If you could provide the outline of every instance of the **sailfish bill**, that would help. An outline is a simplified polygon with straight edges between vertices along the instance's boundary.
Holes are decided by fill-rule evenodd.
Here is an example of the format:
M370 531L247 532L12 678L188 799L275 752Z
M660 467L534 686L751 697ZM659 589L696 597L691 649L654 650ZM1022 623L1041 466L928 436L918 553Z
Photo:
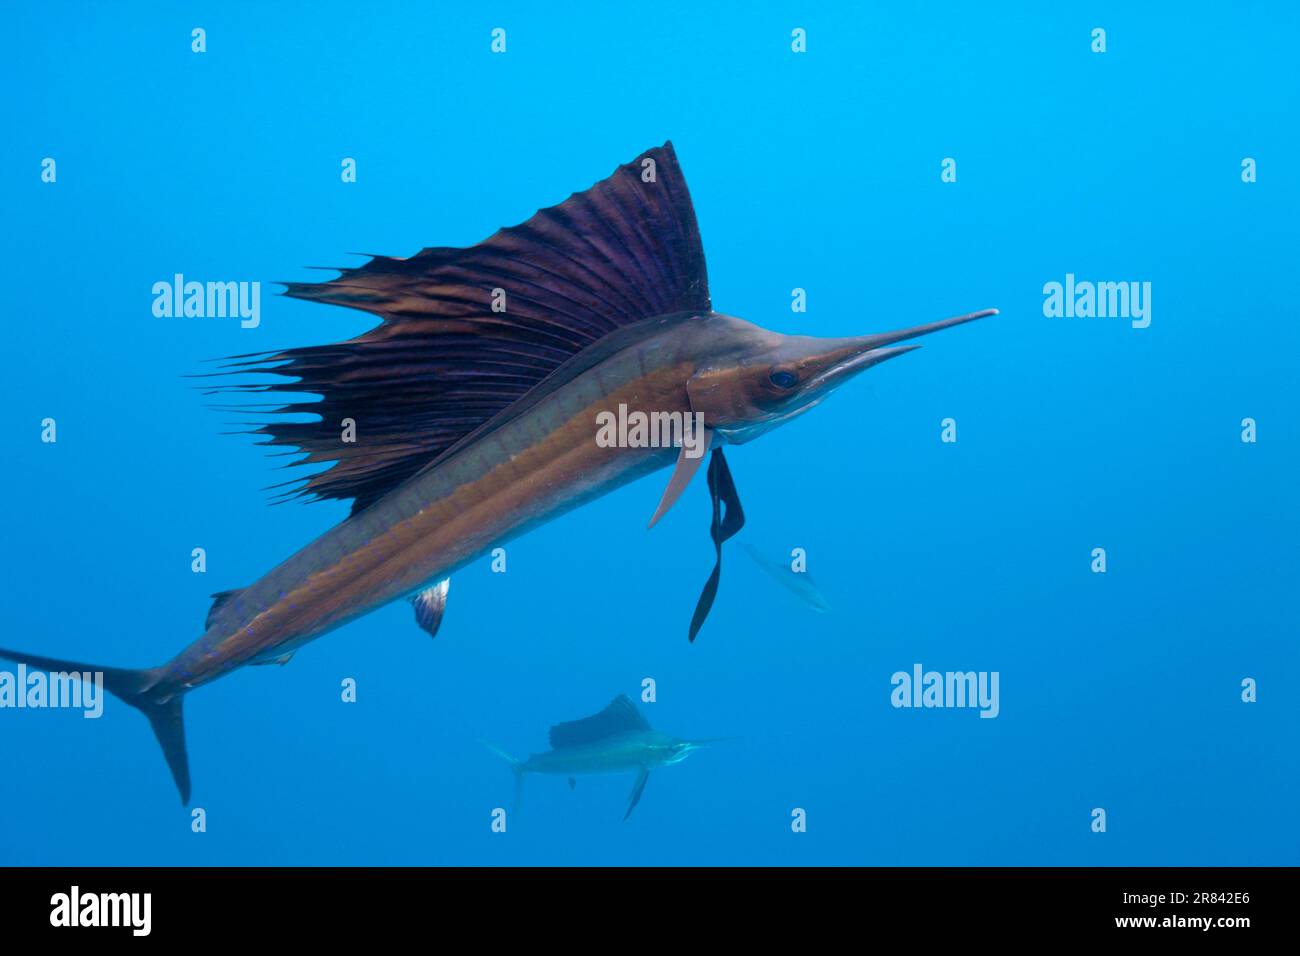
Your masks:
M299 451L311 473L283 491L285 496L351 501L350 516L246 585L219 592L191 643L160 666L140 669L105 668L3 649L0 658L56 671L103 670L107 689L148 717L184 803L190 799L190 773L181 717L183 696L248 664L284 662L302 646L392 601L412 598L418 625L433 634L444 617L447 577L502 544L623 485L678 463L653 520L678 501L701 461L683 461L672 447L607 447L594 439L596 412L625 405L636 412L688 416L707 428L712 452L708 472L716 564L696 606L689 633L694 639L717 594L722 543L738 531L744 516L721 446L743 444L811 409L851 377L910 348L893 343L992 314L991 310L885 334L825 339L777 334L713 309L696 213L671 143L641 153L606 179L469 248L428 247L407 258L377 256L325 282L287 282L288 297L370 312L379 324L346 341L234 357L208 384L217 392L273 401L267 420L251 430L263 445ZM336 424L346 417L364 425L345 443Z

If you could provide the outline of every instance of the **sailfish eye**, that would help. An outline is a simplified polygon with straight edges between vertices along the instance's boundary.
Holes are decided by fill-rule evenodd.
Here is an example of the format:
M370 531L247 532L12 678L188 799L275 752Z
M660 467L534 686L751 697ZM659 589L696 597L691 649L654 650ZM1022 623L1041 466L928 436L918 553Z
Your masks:
M798 377L792 372L785 370L778 370L770 374L769 381L775 386L782 389L788 389L794 387L798 381Z

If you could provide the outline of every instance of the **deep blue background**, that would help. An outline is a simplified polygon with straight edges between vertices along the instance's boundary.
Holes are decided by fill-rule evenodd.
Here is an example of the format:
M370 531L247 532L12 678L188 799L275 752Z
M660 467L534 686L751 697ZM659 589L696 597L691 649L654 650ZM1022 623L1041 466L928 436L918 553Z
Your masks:
M507 575L480 564L456 576L443 632L431 643L398 603L314 643L285 668L251 668L192 695L185 706L197 805L208 810L208 833L193 835L145 722L118 704L95 724L69 712L0 712L0 863L472 863L1297 864L1297 413L1297 15L1295 6L1072 4L956 5L634 4L8 4L0 37L5 361L0 407L5 455L2 644L116 665L158 664L199 635L210 592L246 584L345 515L342 504L268 506L263 487L283 476L182 378L218 355L346 338L369 326L366 316L270 296L274 279L320 279L305 266L355 264L350 251L407 255L426 245L470 244L599 179L649 146L673 139L697 204L716 307L779 330L838 335L890 329L994 305L1002 316L927 340L924 350L870 372L809 416L729 455L750 520L744 538L776 553L801 545L835 611L817 616L732 550L713 617L693 647L684 629L712 558L702 486L647 533L665 474L628 487L511 545ZM524 754L543 747L548 724L591 712L655 677L654 725L685 736L744 736L655 775L630 822L620 822L630 778L530 779L527 804L504 836L489 832L489 811L509 802L510 774L475 738ZM1001 716L891 709L889 675L918 661L928 668L1001 671ZM191 278L264 281L263 323L152 317L150 285L179 271ZM1065 276L1153 282L1153 324L1043 318L1041 286ZM508 29L508 54L488 53L494 26ZM341 678L359 681L359 703L339 703ZM1259 160L1259 183L1240 182L1241 157ZM1108 29L1109 53L1089 52L1092 27ZM940 444L939 421L957 419L959 443ZM1238 440L1244 416L1260 422L1257 445ZM43 417L58 419L58 444L38 441ZM342 157L358 159L359 182L339 182ZM789 52L794 26L808 29L809 53ZM1107 808L1109 832L1090 833L1091 808ZM1259 681L1259 703L1239 702L1243 677ZM58 184L39 181L42 157L57 158ZM208 53L190 52L191 27L207 28ZM959 182L940 183L939 162L956 157ZM189 571L194 546L208 549L208 574ZM791 314L793 287L808 289L808 314ZM1088 570L1096 546L1109 550L1108 574ZM794 806L808 810L808 833L789 830Z

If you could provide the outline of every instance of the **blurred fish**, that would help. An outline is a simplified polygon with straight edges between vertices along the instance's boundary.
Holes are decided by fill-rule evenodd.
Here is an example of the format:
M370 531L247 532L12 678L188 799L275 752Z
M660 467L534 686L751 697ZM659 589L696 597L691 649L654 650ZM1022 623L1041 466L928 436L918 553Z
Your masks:
M825 613L831 609L829 603L807 571L795 572L788 562L775 560L763 554L746 541L740 545L756 564L771 577L784 587L818 612Z
M517 807L521 796L524 776L530 773L568 776L570 788L576 786L576 775L601 774L635 770L637 775L623 819L627 819L641 798L651 770L679 763L700 747L728 738L691 741L677 738L653 729L627 695L618 696L601 712L590 717L554 725L550 731L550 750L522 761L487 741L482 742L510 765L515 777L515 801Z

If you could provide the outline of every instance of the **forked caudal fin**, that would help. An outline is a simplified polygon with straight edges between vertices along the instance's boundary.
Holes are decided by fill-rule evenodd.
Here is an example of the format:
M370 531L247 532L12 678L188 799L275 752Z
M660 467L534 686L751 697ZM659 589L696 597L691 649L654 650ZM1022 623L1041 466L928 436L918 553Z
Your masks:
M161 669L132 669L112 668L80 662L38 656L0 648L0 658L54 674L67 674L74 677L84 673L102 673L104 687L121 700L141 711L148 718L161 747L184 805L189 803L191 787L184 733L182 709L182 692L158 691Z

